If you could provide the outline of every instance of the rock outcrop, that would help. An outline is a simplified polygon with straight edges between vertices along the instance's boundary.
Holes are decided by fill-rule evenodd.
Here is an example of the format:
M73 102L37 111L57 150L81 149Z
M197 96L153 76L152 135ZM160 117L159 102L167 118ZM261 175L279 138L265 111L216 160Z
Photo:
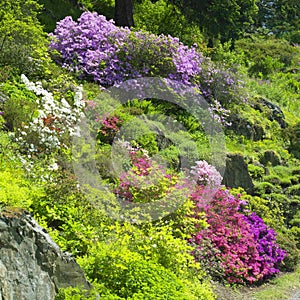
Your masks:
M71 256L61 251L57 244L55 244L43 228L39 226L35 220L26 212L22 210L13 208L5 208L0 213L0 300L50 300L54 299L58 289L70 286L82 286L87 289L91 289L91 285L86 280L83 272L79 266Z
M238 154L228 154L227 156L226 163L226 167L225 172L223 178L222 184L226 185L227 187L234 188L242 187L244 190L250 194L252 194L254 190L254 185L248 171L248 167L242 155Z

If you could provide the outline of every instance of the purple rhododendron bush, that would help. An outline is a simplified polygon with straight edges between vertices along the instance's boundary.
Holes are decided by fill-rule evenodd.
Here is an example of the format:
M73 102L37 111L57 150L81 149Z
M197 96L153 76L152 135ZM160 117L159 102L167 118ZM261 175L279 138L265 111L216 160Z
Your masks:
M131 31L130 29L117 27L112 20L107 21L105 17L92 12L84 12L76 22L71 17L67 17L59 22L52 36L50 47L53 51L54 58L65 68L76 73L79 77L96 82L105 88L125 81L125 80L148 76L158 76L171 79L187 85L192 85L199 89L203 96L212 101L219 101L223 104L234 99L233 91L237 89L240 83L227 71L216 68L210 60L202 55L195 47L189 47L180 42L178 38L163 35L159 36L142 31Z

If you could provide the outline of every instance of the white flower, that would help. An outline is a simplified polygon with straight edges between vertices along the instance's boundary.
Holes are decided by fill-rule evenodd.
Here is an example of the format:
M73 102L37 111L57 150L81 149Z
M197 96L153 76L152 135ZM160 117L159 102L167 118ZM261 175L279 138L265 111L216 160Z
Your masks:
M53 170L54 171L58 170L59 166L55 161L54 163L48 166L48 170Z

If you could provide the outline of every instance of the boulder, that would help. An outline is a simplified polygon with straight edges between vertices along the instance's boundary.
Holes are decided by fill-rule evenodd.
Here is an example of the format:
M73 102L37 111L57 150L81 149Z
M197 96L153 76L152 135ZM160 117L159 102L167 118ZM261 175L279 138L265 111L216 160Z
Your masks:
M265 135L265 132L262 126L258 124L253 124L249 121L245 119L244 119L238 114L231 114L230 118L231 124L230 129L234 131L237 135L242 135L248 139L250 139L254 141L258 141L263 139Z
M257 104L253 107L256 109L262 112L267 110L268 112L268 118L270 121L274 121L274 120L279 124L281 128L286 128L287 126L287 124L285 120L285 116L283 112L279 106L262 97L259 97L257 100Z
M230 188L235 188L242 187L247 193L252 194L253 194L254 190L254 185L248 171L248 166L246 162L245 161L243 156L239 154L227 154L225 173L224 174L222 184L223 184Z
M22 210L14 208L6 208L0 211L0 299L5 300L14 300L18 299L27 300L50 300L55 298L59 288L81 286L88 290L92 287L86 279L82 270L71 255L62 252L58 246L52 240L42 227L40 227L30 214Z
M278 154L272 150L266 150L262 155L259 160L264 166L267 166L269 162L272 166L276 166L281 164L281 162L280 158Z

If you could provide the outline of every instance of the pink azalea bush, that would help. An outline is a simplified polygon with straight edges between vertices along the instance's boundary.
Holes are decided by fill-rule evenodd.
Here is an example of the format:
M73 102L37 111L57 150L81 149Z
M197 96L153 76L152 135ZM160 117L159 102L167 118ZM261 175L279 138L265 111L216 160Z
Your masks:
M284 251L280 249L276 243L276 235L273 229L266 226L261 218L254 213L246 216L241 210L244 203L237 197L231 195L229 191L225 189L218 189L212 198L203 207L203 195L205 195L205 189L201 186L197 186L191 197L195 204L195 215L204 210L206 215L206 220L210 226L207 229L201 230L190 239L190 243L194 245L195 249L194 253L197 260L201 261L205 266L209 268L213 276L224 278L230 283L236 283L240 284L260 281L278 272L278 266L282 261L286 255ZM212 243L207 246L207 239Z

